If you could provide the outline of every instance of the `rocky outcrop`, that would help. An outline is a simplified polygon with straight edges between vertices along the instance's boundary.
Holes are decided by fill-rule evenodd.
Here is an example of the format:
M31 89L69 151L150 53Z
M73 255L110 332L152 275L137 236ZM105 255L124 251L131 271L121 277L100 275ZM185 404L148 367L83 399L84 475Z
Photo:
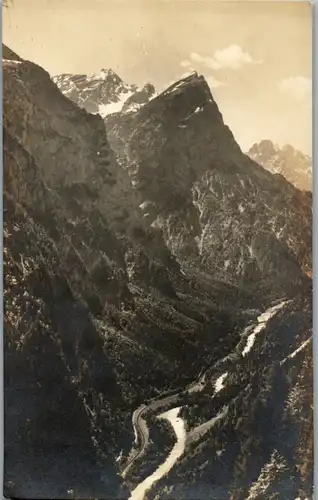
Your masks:
M136 112L128 115L115 114L106 118L106 126L111 145L117 153L120 163L129 171L147 222L151 226L162 229L167 245L182 265L186 267L194 263L204 271L219 280L255 288L297 288L303 280L303 274L311 270L311 198L309 194L299 192L280 175L273 175L242 153L231 132L225 124L216 103L204 78L195 73L170 87Z
M142 106L148 102L149 102L150 98L155 94L155 89L153 85L148 83L139 91L137 91L128 98L125 102L123 106L121 111L124 113L130 112L140 108Z
M264 140L259 143L255 143L250 149L247 154L254 160L271 172L283 175L288 181L295 185L298 189L312 191L312 159L308 156L297 150L290 145L286 145L281 148L273 144L273 142L269 140Z

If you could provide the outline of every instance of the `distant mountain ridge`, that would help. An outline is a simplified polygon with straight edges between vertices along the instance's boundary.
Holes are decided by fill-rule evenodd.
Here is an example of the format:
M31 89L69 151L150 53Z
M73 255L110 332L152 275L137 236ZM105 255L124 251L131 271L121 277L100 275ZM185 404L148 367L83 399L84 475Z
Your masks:
M277 146L270 140L263 140L258 143L254 143L254 144L247 153L250 157L272 173L277 173L282 175L290 182L300 189L305 190L312 191L312 158L309 156L296 149L291 145L287 144L282 147Z
M137 85L124 82L121 77L111 69L103 69L98 73L89 75L85 74L74 74L68 73L56 75L52 79L58 86L61 92L81 107L94 114L99 114L104 118L115 113L131 113L137 111L155 97L155 87L150 83L145 84L143 88L139 88ZM272 173L282 175L299 189L312 191L312 158L288 144L280 147L270 140L263 140L258 143L254 143L247 155Z
M147 102L151 96L155 91L154 86L148 83L142 89L134 84L127 84L111 69L103 69L98 73L90 75L82 74L62 74L52 77L53 80L65 95L81 107L94 114L98 113L103 117L109 114L120 111L124 108L127 111Z

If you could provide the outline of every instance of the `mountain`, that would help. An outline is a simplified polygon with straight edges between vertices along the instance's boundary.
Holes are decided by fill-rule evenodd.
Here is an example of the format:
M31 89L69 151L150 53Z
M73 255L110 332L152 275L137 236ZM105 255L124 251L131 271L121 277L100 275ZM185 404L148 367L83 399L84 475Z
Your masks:
M226 125L204 78L195 73L171 86L133 114L114 114L105 118L109 141L123 167L129 172L149 226L161 228L168 246L184 268L195 267L219 280L241 286L247 286L258 292L297 288L304 272L311 272L311 195L297 190L279 174L273 175L243 153Z
M312 191L312 158L295 149L290 145L286 145L281 148L273 144L273 142L269 140L264 140L259 143L255 143L250 149L247 154L254 160L271 172L281 174L290 182L298 188L303 190Z
M142 105L103 117L91 113L75 102L77 93L64 95L45 70L4 47L3 74L4 195L5 399L5 497L126 498L165 460L176 440L170 428L156 419L160 410L181 407L188 441L179 462L143 498L194 498L193 483L200 497L214 490L215 499L243 500L246 490L256 498L270 498L264 484L280 499L312 494L312 453L311 250L312 194L299 191L282 176L272 174L243 154L223 119L203 77L194 74L180 81Z
M103 116L122 110L128 111L146 103L155 91L154 86L148 83L141 89L134 85L126 84L112 69L102 69L100 73L91 75L77 74L61 74L53 77L53 80L58 86L63 93L81 107L92 113L98 113Z
M179 265L166 246L160 231L146 225L128 174L120 168L108 143L104 123L99 115L91 115L64 97L43 69L30 62L17 59L13 53L12 58L3 60L4 76L4 94L3 115L4 141L5 367L6 443L5 490L8 497L28 496L39 499L48 494L64 499L69 489L79 496L125 495L125 487L119 477L115 460L121 451L129 453L133 436L130 412L144 400L164 390L181 385L195 376L202 366L228 352L245 320L241 302L253 305L253 297L224 284L202 283L187 278L181 273ZM228 330L232 333L226 345L222 339Z

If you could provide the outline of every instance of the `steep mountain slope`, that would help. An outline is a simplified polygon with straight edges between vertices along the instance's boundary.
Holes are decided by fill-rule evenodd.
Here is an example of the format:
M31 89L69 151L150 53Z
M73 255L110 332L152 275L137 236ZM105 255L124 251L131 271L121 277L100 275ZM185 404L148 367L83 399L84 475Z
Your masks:
M279 303L247 330L231 356L220 362L207 372L204 386L198 396L179 397L178 406L182 407L181 416L185 419L187 431L186 449L172 471L146 494L146 499L181 499L196 498L222 500L226 498L233 500L266 500L294 498L312 498L313 464L312 347L311 302L309 295L303 298L299 296L288 302Z
M107 141L105 126L100 116L90 115L63 96L45 71L31 62L19 60L7 49L4 62L4 159L5 293L6 471L6 495L16 497L28 495L37 498L53 494L57 498L65 498L69 489L77 496L125 497L126 493L116 469L115 458L121 450L128 454L133 438L130 413L144 400L169 387L180 386L195 376L201 368L229 352L236 341L239 329L249 316L248 307L260 306L249 293L241 293L233 287L211 282L191 281L180 272L179 266L165 245L161 232L146 226L127 173L119 167Z
M264 140L259 143L255 143L247 153L250 157L272 173L277 173L282 175L290 182L298 188L303 190L312 191L312 159L308 156L297 150L290 145L285 145L284 147L280 148L269 140Z
M119 162L130 174L148 225L162 229L167 245L184 267L195 265L219 280L265 290L276 289L279 293L287 287L295 290L303 279L303 272L311 271L311 195L297 190L280 175L273 175L242 153L231 132L225 124L204 78L195 73L170 87L136 112L128 115L116 114L106 117L106 126L110 143L117 153Z
M67 97L86 110L91 113L99 113L102 117L121 110L127 111L147 102L156 89L150 84L146 84L141 90L135 85L126 84L115 72L110 69L102 69L99 74L87 75L83 75L63 74L53 77L53 80Z
M264 482L283 500L278 476L266 472L273 462L287 461L284 492L301 490L308 495L312 485L312 377L310 279L306 275L311 269L311 195L299 192L282 177L269 173L242 153L224 122L203 78L195 75L176 84L134 112L109 115L105 120L82 109L62 94L43 68L21 59L5 47L4 74L4 162L5 368L5 492L8 497L101 498L127 498L138 480L140 461L147 473L174 440L155 424L155 414L147 416L153 440L145 456L139 459L128 477L119 477L134 448L134 411L142 404L162 398L162 392L172 389L178 400L188 430L206 423L228 405L226 418L201 438L187 444L186 454L148 496L160 493L160 498L203 497L213 490L216 500L242 500L246 492L254 498L269 498ZM205 372L205 388L187 394L184 388ZM220 395L215 397L215 381L227 371L229 376L218 386ZM219 455L221 444L228 451ZM279 428L274 435L273 420ZM198 485L196 493L190 483Z

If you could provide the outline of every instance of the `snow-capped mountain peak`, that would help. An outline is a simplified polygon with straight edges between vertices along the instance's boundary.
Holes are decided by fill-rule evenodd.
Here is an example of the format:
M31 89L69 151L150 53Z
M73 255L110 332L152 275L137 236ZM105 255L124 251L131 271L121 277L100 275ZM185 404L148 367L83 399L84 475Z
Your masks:
M288 144L280 147L269 140L262 140L251 147L247 154L255 161L271 172L277 174L281 174L290 182L300 189L311 191L312 187L312 160L309 156L294 148L292 145Z
M127 84L111 69L102 68L99 72L90 75L82 74L61 74L53 77L53 80L62 92L79 106L94 114L99 114L104 117L110 114L122 111L125 104L125 111L133 111L137 107L146 103L153 94L155 90L152 84L148 83L142 88L134 84Z
M121 78L111 69L101 69L100 73L99 74L100 78L105 79L113 79L113 80L122 82Z

